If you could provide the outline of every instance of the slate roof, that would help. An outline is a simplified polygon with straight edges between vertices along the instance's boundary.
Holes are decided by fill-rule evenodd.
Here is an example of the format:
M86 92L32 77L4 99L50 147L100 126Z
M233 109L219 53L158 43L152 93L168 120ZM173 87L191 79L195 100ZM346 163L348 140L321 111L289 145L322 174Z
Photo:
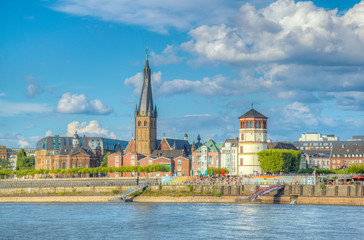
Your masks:
M364 147L363 145L359 146L354 145L350 146L343 145L341 146L333 146L331 154L340 154L340 157L345 157L345 154L355 155L358 154L364 154Z
M221 149L223 145L223 143L217 143L213 140L211 139L209 140L200 146L196 151L199 152L201 151L201 147L204 146L206 146L208 149L213 151L214 152L220 152Z
M268 149L287 149L298 150L296 146L291 143L279 142L275 142L271 143L268 143Z
M242 118L263 118L267 119L268 118L254 109L253 108L251 109L247 112L241 116L240 115L239 119Z
M302 153L309 155L311 157L322 157L329 158L330 156L330 154L331 150L329 149L311 149L313 150L309 149L311 150L302 150Z
M71 146L65 146L63 147L62 147L59 153L59 155L64 155L62 156L69 155L74 155L78 153L83 153L91 156L95 156L91 149L78 146L79 147L74 148Z
M179 139L168 138L164 138L167 142L170 148L173 149L174 144L176 147L177 148L173 150L185 150L187 152L187 156L191 151L191 145L187 140ZM160 145L162 140L157 140L157 149L159 149Z
M183 149L181 150L154 150L151 155L151 157L155 158L156 157L160 157L175 158L181 156L185 157L186 154L184 150Z
M226 139L223 145L223 146L228 142L232 143L234 146L238 146L238 141L235 137L234 139Z

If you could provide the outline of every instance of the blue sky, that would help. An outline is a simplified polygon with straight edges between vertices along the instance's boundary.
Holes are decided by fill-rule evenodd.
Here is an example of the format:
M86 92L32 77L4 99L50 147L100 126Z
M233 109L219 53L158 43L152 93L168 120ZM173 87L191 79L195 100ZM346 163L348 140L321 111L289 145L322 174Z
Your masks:
M268 124L269 137L274 141L296 141L303 132L317 132L336 135L343 139L349 139L354 135L364 135L364 2L357 0L304 1L282 0L275 1L259 0L244 1L202 0L167 1L163 0L149 1L104 0L14 1L0 2L0 145L11 147L34 147L37 140L47 135L71 135L76 128L80 134L102 136L129 140L134 130L134 108L139 98L146 46L148 46L150 63L153 74L153 97L158 109L158 136L182 138L186 131L191 141L200 133L203 140L213 139L220 142L238 135L238 117L250 109L250 104L254 102L254 108L269 117Z

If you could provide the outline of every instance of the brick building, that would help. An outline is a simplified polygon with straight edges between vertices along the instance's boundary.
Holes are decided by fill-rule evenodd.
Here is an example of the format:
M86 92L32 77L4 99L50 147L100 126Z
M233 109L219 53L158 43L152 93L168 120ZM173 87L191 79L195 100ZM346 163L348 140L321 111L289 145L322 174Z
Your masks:
M335 169L342 169L347 167L351 165L363 165L364 163L364 146L347 146L344 145L340 146L334 146L331 151L330 162L330 169L334 170Z

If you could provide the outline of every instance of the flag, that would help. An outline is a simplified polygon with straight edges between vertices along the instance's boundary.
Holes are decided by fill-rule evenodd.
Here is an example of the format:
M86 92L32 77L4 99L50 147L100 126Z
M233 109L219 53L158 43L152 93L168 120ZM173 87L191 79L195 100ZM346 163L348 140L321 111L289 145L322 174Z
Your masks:
M222 167L222 176L225 176L225 171Z
M206 170L204 175L207 176L208 176L208 171Z
M214 176L216 176L216 167L214 170Z

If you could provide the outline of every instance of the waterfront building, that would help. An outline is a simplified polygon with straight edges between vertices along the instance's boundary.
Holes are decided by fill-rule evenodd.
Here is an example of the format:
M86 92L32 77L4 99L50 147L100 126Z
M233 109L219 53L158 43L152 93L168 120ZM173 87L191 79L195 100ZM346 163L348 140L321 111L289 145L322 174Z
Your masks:
M229 175L237 175L238 173L238 139L226 139L224 143L221 148L221 168L225 168L229 170Z
M221 161L220 163L221 155L221 149L223 144L217 143L214 140L210 139L202 145L192 153L193 162L193 169L194 175L198 175L199 174L204 175L208 167L219 168L221 168Z
M334 135L325 135L318 133L304 133L299 139L299 141L295 141L294 144L299 150L321 149L330 149L334 146L349 145L364 145L364 137L362 136L353 136L353 138L348 140L339 140L339 138Z
M35 169L69 169L79 167L98 167L106 153L117 151L119 145L121 149L125 149L128 143L127 141L118 140L98 137L79 137L76 132L73 137L62 137L58 135L51 137L47 137L40 139L37 143L35 151Z
M331 150L329 149L312 149L310 150L303 150L301 151L307 164L308 169L309 168L326 169L330 169L330 154Z
M8 159L7 154L7 150L6 146L0 146L0 164L3 160L7 160Z
M6 151L7 159L10 163L11 167L11 170L16 170L17 158L17 153L21 150L19 149L23 149L27 156L35 156L35 149L33 148L6 148Z
M262 173L258 159L257 153L268 148L267 139L267 117L252 108L252 109L247 112L239 117L239 140L238 169L239 175L243 175L258 174Z
M364 163L364 146L353 145L353 146L342 145L340 146L334 146L331 151L330 158L330 169L334 170L335 169L344 169L352 165L363 165Z

